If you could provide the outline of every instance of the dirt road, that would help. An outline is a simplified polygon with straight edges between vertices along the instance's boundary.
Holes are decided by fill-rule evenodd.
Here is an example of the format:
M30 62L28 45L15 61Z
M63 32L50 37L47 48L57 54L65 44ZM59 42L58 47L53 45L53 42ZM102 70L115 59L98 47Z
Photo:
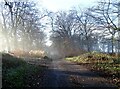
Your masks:
M115 85L109 83L106 79L101 77L97 74L92 72L86 68L81 65L76 65L78 64L73 63L63 60L55 60L57 61L52 61L50 65L49 66L49 67L46 72L43 80L43 87L53 87L57 88L62 87L73 87L88 88L94 87L96 89L96 88L99 89L97 88L102 89L118 89L115 86Z

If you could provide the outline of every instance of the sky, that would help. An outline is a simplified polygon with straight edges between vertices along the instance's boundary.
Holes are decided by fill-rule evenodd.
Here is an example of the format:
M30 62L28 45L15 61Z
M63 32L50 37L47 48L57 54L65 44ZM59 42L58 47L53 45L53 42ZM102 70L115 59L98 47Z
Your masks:
M59 10L69 10L74 7L77 8L77 7L84 8L89 7L94 4L96 4L94 3L98 0L38 0L39 3L42 3L43 7L44 7L50 10L55 12Z
M78 6L82 8L91 6L93 4L99 0L30 0L32 1L39 2L37 3L48 9L52 11L64 10L68 10L72 8L73 7L78 7ZM26 0L5 0L8 1L28 1ZM4 0L0 0L0 2L4 2Z

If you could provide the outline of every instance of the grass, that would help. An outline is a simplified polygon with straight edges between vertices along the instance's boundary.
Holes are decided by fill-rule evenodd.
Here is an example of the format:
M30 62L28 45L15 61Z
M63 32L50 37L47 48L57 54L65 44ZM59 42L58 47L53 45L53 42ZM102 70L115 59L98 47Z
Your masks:
M114 63L97 63L93 65L91 65L91 69L94 71L96 71L100 73L101 73L101 75L111 80L109 81L115 84L119 87L120 87L120 64L117 63L117 64L113 62Z
M93 52L91 53L87 53L79 56L66 58L65 60L71 61L77 63L77 64L81 64L85 66L91 70L94 71L98 72L98 73L107 78L111 80L110 81L120 87L120 75L119 77L120 73L120 58L116 57L117 56L112 56L108 54Z
M107 62L108 63L112 63L114 58L114 57L106 54L94 52L90 53L86 53L79 56L66 58L66 60L73 61L79 63L100 63L98 62L102 63L100 62L104 63Z
M11 87L11 88L15 87L20 88L26 87L30 84L27 84L31 81L33 81L36 79L33 77L37 76L38 73L42 75L43 72L45 68L41 66L33 65L28 64L28 63L21 59L10 55L8 54L2 54L2 69L3 67L2 72L2 79L3 83L2 83L3 85L1 86L6 87Z

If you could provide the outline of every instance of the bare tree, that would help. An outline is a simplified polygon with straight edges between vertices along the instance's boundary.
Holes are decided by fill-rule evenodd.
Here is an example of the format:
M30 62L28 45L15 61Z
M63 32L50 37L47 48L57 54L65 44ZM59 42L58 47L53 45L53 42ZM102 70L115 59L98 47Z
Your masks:
M90 52L93 44L95 42L93 41L92 40L94 36L95 33L96 35L95 29L96 31L96 24L94 20L90 15L91 13L87 10L83 12L79 15L79 12L76 16L78 17L76 18L79 24L79 33L82 38L84 45L86 45L85 49L86 47L87 49L87 51Z
M25 48L30 50L31 48L38 47L43 44L44 37L45 37L44 33L42 29L43 28L41 20L42 19L46 16L48 15L46 14L44 14L36 8L36 4L32 2L6 2L5 0L5 3L1 3L1 4L3 7L2 6L2 10L1 14L2 12L3 23L3 27L7 37L6 38L7 42L9 42L9 45L14 45L14 50L19 47L22 47L24 50ZM27 45L28 45L27 47L23 47ZM12 41L11 39L13 39L13 43ZM10 33L10 37L9 35ZM9 18L11 19L8 19Z
M72 56L72 51L74 51L75 45L74 47L75 44L73 38L73 36L76 32L77 27L75 26L77 26L76 22L76 18L75 15L76 15L74 11L70 11L66 12L63 11L59 12L58 12L56 16L55 21L54 27L55 27L53 30L53 34L55 34L56 39L60 39L59 40L61 39L62 44L61 45L64 50L63 52L67 54L66 55L68 54L66 53L71 54L69 53L70 51ZM69 52L65 52L68 50L69 50Z
M110 0L106 0L108 1L103 1L99 2L98 6L91 8L93 9L88 9L91 10L93 15L91 15L97 22L99 25L99 26L103 26L103 28L107 28L107 30L111 37L111 41L112 45L111 43L112 49L111 47L112 51L113 54L114 50L114 44L115 36L117 32L118 27L116 23L117 14L116 13L116 8L114 6L115 4Z

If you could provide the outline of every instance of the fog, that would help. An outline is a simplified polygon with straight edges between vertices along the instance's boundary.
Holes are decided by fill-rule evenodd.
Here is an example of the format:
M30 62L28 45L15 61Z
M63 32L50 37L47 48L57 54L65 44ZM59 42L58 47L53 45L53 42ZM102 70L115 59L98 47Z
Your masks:
M114 4L110 3L110 6L107 2L104 6L105 7L109 6L110 10L106 13L102 13L103 9L105 12L106 10L107 9L98 7L100 5L102 6L103 3L99 3L95 5L94 4L94 8L90 7L89 8L85 8L85 11L79 10L74 8L67 11L62 10L64 11L53 12L41 7L38 8L37 3L32 2L34 1L31 1L27 2L1 2L0 5L1 6L0 11L0 19L1 17L0 26L0 51L2 52L24 54L24 52L27 53L31 53L31 51L35 51L34 52L39 54L44 52L44 56L48 56L55 59L56 59L57 56L59 58L69 56L74 56L82 54L82 53L95 51L99 52L112 53L117 53L120 51L119 46L120 46L119 27L118 23L116 23L119 19L118 12L119 14L119 10L117 2ZM113 11L117 11L113 14L111 12ZM111 19L116 18L113 20Z

